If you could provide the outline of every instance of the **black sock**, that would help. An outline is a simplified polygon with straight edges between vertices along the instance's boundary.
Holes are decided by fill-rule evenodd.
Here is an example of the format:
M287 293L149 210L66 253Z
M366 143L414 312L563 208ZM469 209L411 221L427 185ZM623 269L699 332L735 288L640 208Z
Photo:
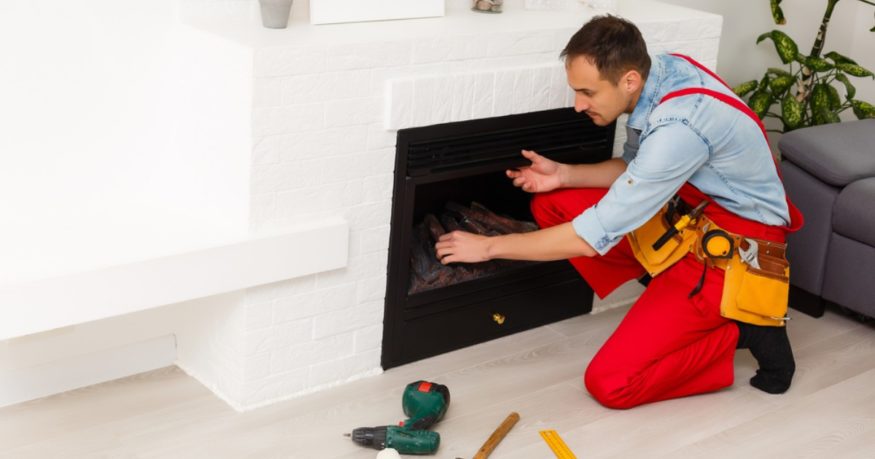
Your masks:
M795 362L785 327L759 326L738 322L739 338L736 348L741 349L745 348L749 349L758 362L759 366L755 376L751 378L750 384L755 387L768 393L775 394L784 393L789 388L795 369Z

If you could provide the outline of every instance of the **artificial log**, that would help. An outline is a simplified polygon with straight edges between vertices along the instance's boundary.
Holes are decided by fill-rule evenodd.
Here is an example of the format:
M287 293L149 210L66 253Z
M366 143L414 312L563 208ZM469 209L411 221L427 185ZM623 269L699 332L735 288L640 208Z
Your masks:
M485 277L507 268L530 263L521 261L495 260L475 264L459 263L444 265L437 259L434 246L443 234L455 231L464 231L486 236L494 236L504 234L533 231L538 228L534 223L517 220L496 214L481 204L475 203L468 207L452 202L448 202L443 212L438 216L427 214L419 224L415 225L412 240L410 263L411 268L408 294L413 294L458 283Z

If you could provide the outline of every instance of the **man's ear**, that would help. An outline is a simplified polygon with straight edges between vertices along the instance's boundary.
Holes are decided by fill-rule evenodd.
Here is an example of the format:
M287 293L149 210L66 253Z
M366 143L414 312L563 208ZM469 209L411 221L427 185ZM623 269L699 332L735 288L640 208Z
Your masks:
M636 70L630 70L621 77L620 84L623 89L629 93L633 93L643 86L643 79L640 73Z

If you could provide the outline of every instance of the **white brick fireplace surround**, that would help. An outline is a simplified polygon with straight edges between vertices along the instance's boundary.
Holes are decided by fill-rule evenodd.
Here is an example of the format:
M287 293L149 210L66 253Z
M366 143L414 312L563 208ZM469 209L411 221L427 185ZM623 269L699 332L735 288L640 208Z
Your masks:
M396 131L404 128L570 106L572 98L558 54L569 38L594 12L584 7L573 11L527 11L520 1L506 1L503 14L479 14L469 11L470 0L448 0L445 18L315 26L308 23L305 10L297 5L288 29L270 30L259 27L257 15L233 18L211 15L207 18L186 11L184 25L204 52L223 56L224 71L240 75L241 86L209 94L210 98L244 97L243 113L252 123L241 127L250 143L242 153L249 158L248 235L250 239L296 234L303 227L335 229L309 238L308 256L283 256L288 265L279 283L272 273L246 281L235 281L237 274L210 270L209 266L237 259L233 253L208 257L193 265L143 265L152 288L160 289L161 281L200 282L193 270L204 269L231 287L205 288L174 297L155 294L133 307L116 307L119 297L109 298L102 314L31 330L38 332L57 326L79 327L90 334L111 334L109 327L144 327L153 333L131 333L130 341L116 337L110 346L124 358L156 359L141 355L151 342L159 342L162 355L154 365L175 363L240 411L381 372L380 359ZM647 0L621 0L618 13L640 26L651 52L674 51L688 54L712 68L716 66L721 17ZM64 341L51 331L0 342L0 357L36 351ZM35 375L13 365L10 373L23 384ZM323 250L339 262L320 266L319 253ZM217 145L235 132L215 131ZM64 298L54 298L54 307L64 310ZM110 351L90 349L105 357Z

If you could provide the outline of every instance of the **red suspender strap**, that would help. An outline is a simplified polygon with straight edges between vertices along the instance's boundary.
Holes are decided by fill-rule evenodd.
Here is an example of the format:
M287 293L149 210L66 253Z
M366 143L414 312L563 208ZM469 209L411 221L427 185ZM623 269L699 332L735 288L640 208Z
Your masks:
M671 99L693 94L703 94L708 95L721 101L743 112L754 120L760 128L763 134L767 138L765 127L757 115L742 101L720 92L705 88L685 88L665 95L660 101L661 103Z
M768 136L764 125L760 119L746 104L739 99L723 93L706 88L694 87L683 89L666 94L660 101L660 104L671 99L688 95L697 94L702 94L707 95L727 104L739 110L744 113L754 121L760 128L768 143ZM790 219L790 224L781 228L788 232L794 232L801 228L803 223L803 215L787 196L787 202ZM731 89L728 84L717 75L690 57L678 54L671 54L671 55L685 59L693 65L719 81L727 87ZM777 174L781 179L781 173L777 163L777 160L773 157Z

